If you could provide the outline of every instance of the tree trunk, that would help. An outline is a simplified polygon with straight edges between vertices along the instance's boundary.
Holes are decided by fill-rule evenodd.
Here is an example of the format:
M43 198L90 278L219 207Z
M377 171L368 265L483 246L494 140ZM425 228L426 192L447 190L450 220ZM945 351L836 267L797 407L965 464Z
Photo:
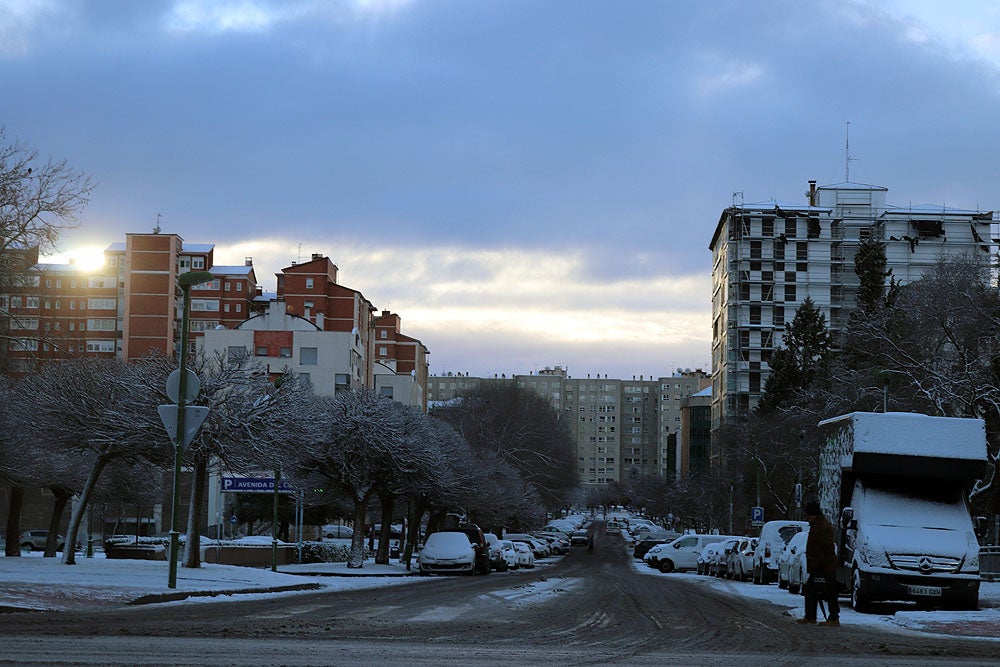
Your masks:
M50 519L48 535L44 555L47 558L55 557L58 545L58 536L62 515L66 506L73 494L69 491L60 487L51 487L55 499L53 509ZM75 542L71 543L66 539L64 549L75 549Z
M100 455L95 463L81 492L79 501L74 509L70 521L65 541L67 545L76 545L80 525L87 508L90 498L102 471L110 459ZM75 548L65 548L63 552L62 563L68 565L75 565Z
M426 536L439 530L442 522L447 513L447 509L438 509L430 511L425 539L426 541Z
M391 535L391 522L394 510L395 499L395 495L388 492L380 492L379 496L381 507L381 527L379 537L379 543L375 558L375 564L389 564L389 554Z
M8 557L20 557L20 517L22 508L24 488L13 484L10 488L10 501L6 528L5 545L5 555Z
M353 516L354 526L354 530L351 547L351 552L347 564L348 569L358 569L362 568L365 554L364 539L365 541L365 529L367 514L368 504L372 494L372 490L368 490L363 494L352 493L354 500L354 512Z
M191 481L191 494L189 499L188 518L185 542L185 556L182 566L190 568L200 568L200 560L201 509L204 503L207 473L207 457L200 453L195 456Z
M422 518L427 509L427 500L422 496L415 501L412 515L408 518L409 524L407 528L406 546L403 557L408 569L411 562L414 549L419 539L419 531Z

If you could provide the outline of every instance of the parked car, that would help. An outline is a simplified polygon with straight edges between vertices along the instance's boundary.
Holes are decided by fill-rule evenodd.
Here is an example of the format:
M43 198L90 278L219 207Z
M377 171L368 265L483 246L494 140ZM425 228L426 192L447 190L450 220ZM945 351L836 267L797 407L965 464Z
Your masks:
M623 522L616 520L609 520L606 524L606 528L605 532L609 535L621 535L624 528Z
M633 552L634 557L642 559L651 548L658 545L667 543L680 536L679 534L671 532L651 532L649 533L644 533L642 537L636 542Z
M559 555L563 555L569 551L570 545L569 540L552 533L534 532L532 535L548 542L552 554Z
M518 569L519 565L518 558L518 554L512 541L504 539L499 541L502 556L505 562L505 570L510 569Z
M552 552L547 542L529 534L517 533L509 533L504 537L515 542L521 542L526 543L533 552L533 556L537 559L547 557Z
M710 563L715 557L718 551L722 546L722 542L714 542L706 545L698 554L696 558L696 564L695 569L697 574L702 575L710 575Z
M349 539L353 538L354 531L352 527L341 525L325 525L322 529L324 539Z
M753 554L757 543L757 538L743 538L737 547L732 550L729 555L729 562L727 570L727 575L729 578L741 581L745 581L750 578L752 571Z
M434 573L455 573L474 574L477 568L476 561L476 553L467 536L463 533L455 531L442 531L429 535L419 553L418 558L418 567L420 575L428 575Z
M529 545L523 542L512 541L512 542L517 554L517 558L518 568L524 567L524 568L535 568L535 561L533 553Z
M808 578L806 560L806 545L809 529L807 528L794 536L786 547L788 554L785 565L786 573L786 585L789 592L796 595L802 591L802 586Z
M495 571L505 571L508 567L507 562L503 555L499 538L494 533L485 533L484 536L486 540L490 559L491 568Z
M489 574L491 570L491 561L488 544L482 530L476 524L465 524L454 528L438 532L456 532L464 534L472 546L474 550L476 558L476 571L481 574Z
M589 533L587 530L574 530L571 534L570 538L571 546L587 546L589 539L588 537Z
M46 530L29 530L21 533L19 540L21 549L28 551L36 550L41 551L45 549L49 532ZM65 546L65 538L61 535L57 535L57 551L63 551ZM76 549L80 549L79 544Z
M735 536L723 535L685 534L666 544L655 546L648 551L644 559L647 564L663 572L691 570L696 569L698 556L707 544L724 541Z
M711 562L711 574L717 577L728 577L729 556L731 551L738 546L741 538L730 538L721 543L722 545L717 551Z
M765 523L761 531L758 544L754 553L752 575L755 584L766 584L777 580L777 557L786 544L790 541L795 534L805 529L809 523L805 521L777 520Z

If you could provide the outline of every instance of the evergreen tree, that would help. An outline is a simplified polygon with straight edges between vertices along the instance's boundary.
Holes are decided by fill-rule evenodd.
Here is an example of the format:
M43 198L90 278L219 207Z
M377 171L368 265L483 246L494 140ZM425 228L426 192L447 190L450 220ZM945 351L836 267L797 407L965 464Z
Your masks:
M830 334L823 314L811 299L807 298L799 307L792 322L787 328L783 337L783 347L775 350L770 359L771 372L765 385L764 392L757 406L758 413L765 414L772 411L788 401L797 390L807 389L824 374L830 355Z

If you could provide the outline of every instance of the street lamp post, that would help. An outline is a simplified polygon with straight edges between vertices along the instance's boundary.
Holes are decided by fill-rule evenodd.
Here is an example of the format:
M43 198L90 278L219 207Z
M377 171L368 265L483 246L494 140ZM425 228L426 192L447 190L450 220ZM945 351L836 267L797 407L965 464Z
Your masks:
M174 441L174 466L172 512L170 539L170 557L168 583L168 588L176 588L179 541L180 480L185 432L185 410L187 399L187 358L189 327L190 293L191 286L208 282L214 279L213 273L205 271L193 271L179 275L178 282L183 294L181 337L181 343L179 359L179 393L177 403L177 429Z

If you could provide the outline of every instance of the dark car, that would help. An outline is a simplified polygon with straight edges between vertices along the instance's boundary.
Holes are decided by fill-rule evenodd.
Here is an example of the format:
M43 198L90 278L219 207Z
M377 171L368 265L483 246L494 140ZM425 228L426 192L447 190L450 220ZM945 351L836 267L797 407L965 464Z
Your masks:
M570 538L571 546L588 546L589 540L589 532L586 530L576 530L571 533Z
M44 551L48 535L48 530L30 530L21 533L19 542L22 549L29 551L35 550ZM63 535L57 535L57 551L63 551L65 545ZM77 543L77 550L81 547Z
M463 524L440 532L460 532L466 535L470 542L475 552L475 571L480 574L489 574L491 570L491 562L489 546L482 530L476 524Z

